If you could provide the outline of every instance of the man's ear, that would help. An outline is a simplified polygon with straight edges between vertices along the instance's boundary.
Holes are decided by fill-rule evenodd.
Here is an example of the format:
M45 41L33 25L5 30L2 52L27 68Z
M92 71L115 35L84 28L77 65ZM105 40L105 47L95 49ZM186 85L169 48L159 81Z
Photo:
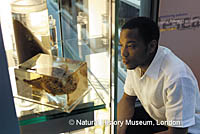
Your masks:
M151 54L155 52L157 47L158 43L156 40L152 40L148 45L148 54Z

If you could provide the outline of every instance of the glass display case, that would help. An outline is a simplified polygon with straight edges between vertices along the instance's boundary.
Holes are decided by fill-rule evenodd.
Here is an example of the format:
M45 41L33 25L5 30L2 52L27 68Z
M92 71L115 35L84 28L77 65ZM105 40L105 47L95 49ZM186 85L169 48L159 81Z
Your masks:
M15 76L17 87L17 95L13 96L16 98L25 100L37 103L37 104L46 105L51 107L63 109L64 112L71 112L81 99L89 92L87 74L87 66L86 62L75 61L70 59L62 58L45 54L39 54L19 65L15 70ZM40 108L32 107L31 109L38 111L46 108ZM23 106L22 104L19 105Z
M5 41L10 76L16 110L21 129L24 133L31 132L32 129L36 129L37 125L45 127L43 128L39 127L37 130L39 134L40 128L43 133L63 133L81 129L88 128L87 133L116 133L115 125L105 125L105 122L111 122L116 120L116 105L123 94L123 87L126 74L126 70L121 61L120 52L118 45L119 35L122 25L130 18L138 16L148 16L153 17L150 12L153 3L142 0L87 0L27 0L15 0L10 2L10 18L13 18L9 27L10 36L5 38L9 38L12 42ZM70 124L71 119L77 119L99 121L103 121L103 123L89 125L73 128ZM51 123L56 126L48 130L46 128L48 123L62 118L69 125L62 125L58 126L59 123ZM43 11L44 23L38 28L41 17L36 11L41 6L40 10L45 9L45 14ZM32 9L33 6L27 6L28 2L43 2L36 9ZM23 4L18 13L19 7L15 4ZM20 54L24 54L21 59L19 61ZM37 51L33 54L31 54L37 47ZM25 31L21 33L19 27ZM3 34L6 35L5 31L3 28ZM48 31L44 33L40 30Z
M10 76L17 117L18 117L20 127L22 132L25 134L28 127L43 123L47 123L59 118L75 118L81 115L89 115L83 119L89 119L91 112L93 116L93 120L103 119L107 121L111 121L111 111L110 106L113 99L111 92L113 86L112 81L112 40L110 28L114 23L111 19L111 9L112 2L109 0L100 1L80 0L72 0L68 1L60 0L39 0L35 1L29 0L9 0L10 8L9 17L12 18L9 27L10 37L12 42L5 42L6 46L10 45L10 48L6 48ZM107 132L110 132L110 126L107 126ZM6 35L4 28L2 33ZM66 131L77 130L75 129L70 129ZM103 110L104 116L101 115ZM68 126L62 126L66 127L72 128ZM42 11L42 17L40 13ZM104 126L103 124L98 126Z

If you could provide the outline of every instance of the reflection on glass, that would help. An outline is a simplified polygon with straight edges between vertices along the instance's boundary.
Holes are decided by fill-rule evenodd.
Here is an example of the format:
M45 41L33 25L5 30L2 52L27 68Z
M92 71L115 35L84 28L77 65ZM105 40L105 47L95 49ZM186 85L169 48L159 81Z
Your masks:
M77 0L73 2L63 2L62 5L62 15L63 37L65 44L66 47L71 47L71 51L75 51L78 55L80 58L85 56L84 55L80 55L86 51L92 49L90 48L95 48L97 52L98 50L96 49L103 49L100 51L104 52L106 51L108 52L105 45L108 45L108 33L109 29L108 24L108 11L107 0L90 1L88 0ZM70 40L74 40L73 44L68 44L67 46L66 42L70 42ZM91 44L89 40L95 40ZM69 56L67 52L66 52L65 56ZM102 40L102 42L100 41L96 41L98 40ZM76 40L77 42L74 41ZM84 46L79 46L82 45Z
M106 93L103 94L109 96L110 74L110 68L111 64L109 58L110 60L109 39L109 28L110 30L109 23L109 0L73 0L69 2L62 1L62 27L64 43L64 56L70 58L81 60L87 62L89 75L88 76L89 81L94 85L99 85L99 88L95 86L95 89L101 90ZM109 98L108 96L103 98ZM106 102L110 102L107 99Z

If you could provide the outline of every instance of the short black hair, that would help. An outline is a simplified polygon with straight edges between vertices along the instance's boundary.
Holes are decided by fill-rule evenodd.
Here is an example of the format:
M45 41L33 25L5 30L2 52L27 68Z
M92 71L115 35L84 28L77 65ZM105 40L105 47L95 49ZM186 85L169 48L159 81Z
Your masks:
M133 18L129 20L122 26L122 30L125 29L132 29L137 28L139 31L139 35L144 39L145 43L149 43L150 41L155 40L158 42L159 41L160 33L158 25L151 19L147 17L135 17L137 18Z

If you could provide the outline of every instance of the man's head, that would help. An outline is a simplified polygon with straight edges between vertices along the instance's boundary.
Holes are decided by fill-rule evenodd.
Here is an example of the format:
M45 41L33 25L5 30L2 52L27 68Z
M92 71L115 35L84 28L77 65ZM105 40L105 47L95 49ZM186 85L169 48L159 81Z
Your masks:
M122 29L120 36L121 53L123 60L123 61L125 65L126 63L127 69L134 69L139 66L139 67L143 68L147 68L153 59L157 50L160 32L159 34L159 28L155 22L148 18L144 17L136 17L138 18L134 18L125 23Z

